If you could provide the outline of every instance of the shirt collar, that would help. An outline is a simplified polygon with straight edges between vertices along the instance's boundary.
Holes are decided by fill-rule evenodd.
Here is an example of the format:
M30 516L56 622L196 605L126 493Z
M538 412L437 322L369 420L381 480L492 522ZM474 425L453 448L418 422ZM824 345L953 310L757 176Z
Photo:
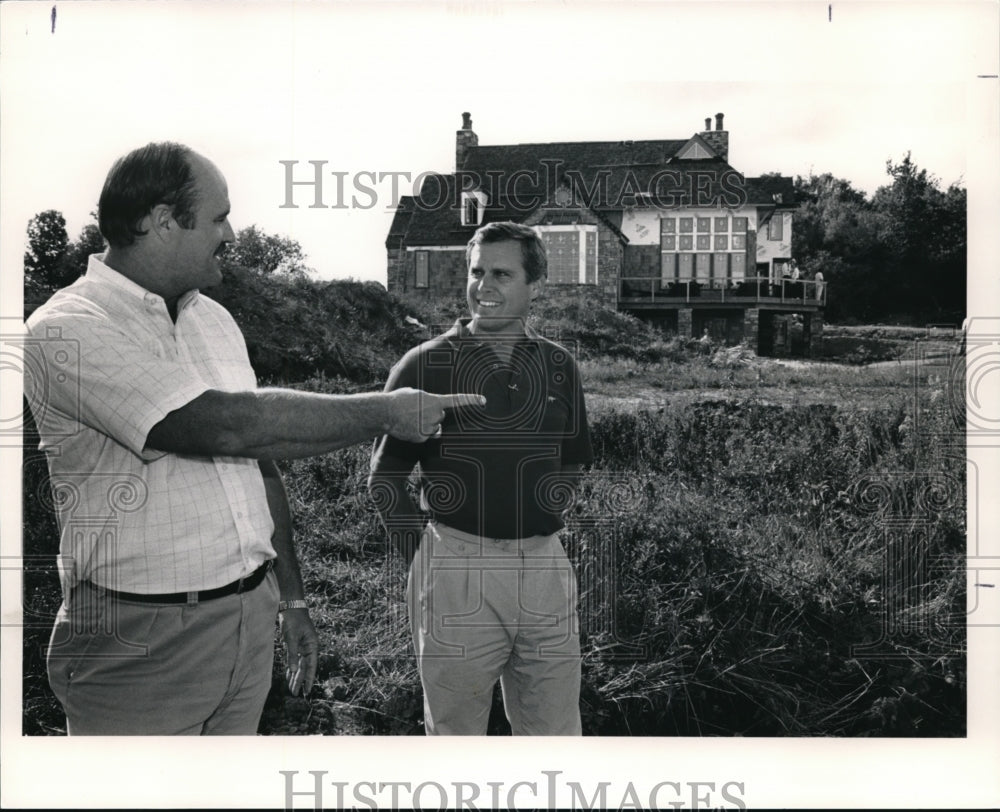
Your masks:
M459 318L448 332L447 335L452 335L461 339L466 339L484 341L484 336L473 334L468 329L471 322L471 318ZM524 337L530 341L537 341L540 337L538 334L529 324L525 323ZM521 336L517 336L517 341L521 341Z
M108 285L117 292L137 300L145 302L163 302L162 297L148 290L104 263L104 254L93 254L89 256L86 278L99 283ZM199 296L199 289L193 289L183 294L178 300L178 313Z

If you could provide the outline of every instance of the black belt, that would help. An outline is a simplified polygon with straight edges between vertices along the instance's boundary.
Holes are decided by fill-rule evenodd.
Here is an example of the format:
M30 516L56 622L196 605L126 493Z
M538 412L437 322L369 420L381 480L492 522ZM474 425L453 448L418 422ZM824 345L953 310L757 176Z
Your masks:
M89 586L101 593L117 599L143 603L176 604L193 603L210 600L251 591L261 584L273 565L273 560L268 560L252 573L231 583L221 587L193 592L154 594L134 593L114 590L88 582Z

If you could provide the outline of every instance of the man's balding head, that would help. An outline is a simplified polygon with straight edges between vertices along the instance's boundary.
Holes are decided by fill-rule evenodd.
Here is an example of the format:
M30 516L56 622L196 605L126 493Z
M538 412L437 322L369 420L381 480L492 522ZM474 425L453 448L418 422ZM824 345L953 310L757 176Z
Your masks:
M184 228L193 228L198 200L195 170L198 163L206 160L186 146L171 142L149 143L118 159L109 172L101 193L98 210L99 229L112 248L126 248L148 232L141 229L141 222L156 205L165 204L172 208L174 219Z

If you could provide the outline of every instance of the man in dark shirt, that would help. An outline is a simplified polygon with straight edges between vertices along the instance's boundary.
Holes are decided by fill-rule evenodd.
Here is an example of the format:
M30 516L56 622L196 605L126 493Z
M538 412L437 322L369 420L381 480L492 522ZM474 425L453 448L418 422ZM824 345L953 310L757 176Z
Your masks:
M534 229L512 223L493 223L478 230L467 247L469 320L460 320L450 331L409 351L391 372L385 391L416 385L431 393L470 392L486 395L486 406L448 415L438 436L424 445L384 437L375 449L369 485L392 542L410 566L407 593L411 629L424 692L425 729L428 734L482 734L486 732L494 685L500 678L506 712L515 735L580 735L580 661L575 576L558 537L581 467L593 458L578 367L564 348L537 335L526 323L531 304L543 287L547 266L544 247ZM419 465L420 510L408 498L406 479Z

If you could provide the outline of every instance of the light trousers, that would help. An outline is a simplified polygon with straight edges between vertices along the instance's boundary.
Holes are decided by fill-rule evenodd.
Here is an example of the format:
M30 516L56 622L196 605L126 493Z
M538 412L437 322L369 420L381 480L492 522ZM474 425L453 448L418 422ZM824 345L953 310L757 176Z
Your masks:
M500 679L505 711L514 735L581 735L579 700L581 674L576 576L557 535L508 540L483 538L432 522L424 531L409 573L407 596L411 629L424 695L425 732L429 735L482 735L486 734L495 683Z
M273 570L255 590L192 604L149 604L111 598L89 583L77 586L58 612L48 651L48 674L51 687L66 711L68 735L255 735L270 687L279 589Z

